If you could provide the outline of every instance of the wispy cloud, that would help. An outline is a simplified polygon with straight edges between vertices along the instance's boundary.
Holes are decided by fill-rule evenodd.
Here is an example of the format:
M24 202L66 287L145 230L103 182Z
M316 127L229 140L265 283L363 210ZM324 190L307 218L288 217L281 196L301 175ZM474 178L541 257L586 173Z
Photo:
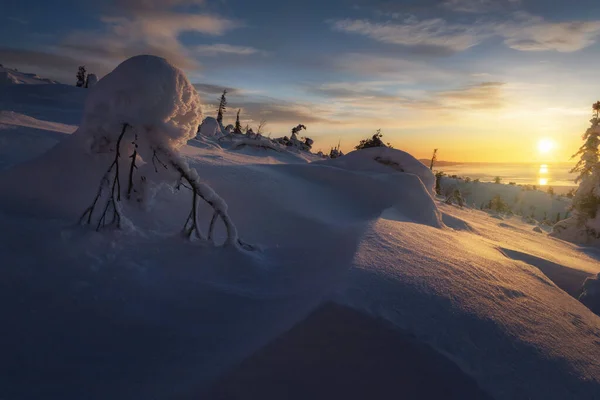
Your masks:
M447 23L444 19L438 18L420 20L414 17L409 17L400 22L393 21L383 22L377 22L361 19L346 19L329 21L333 29L341 32L359 34L386 43L409 46L428 46L440 48L452 52L458 52L469 48L479 43L481 39L481 33L475 30L473 26Z
M484 82L473 84L457 89L446 91L437 92L435 96L442 104L445 108L456 108L480 110L487 109L498 109L504 107L506 103L503 97L503 92L504 82Z
M344 118L354 122L358 118L384 120L394 119L402 112L412 113L411 117L418 115L425 119L431 118L432 113L442 113L447 117L462 115L464 112L501 109L507 106L505 82L482 82L458 84L453 89L439 90L430 90L403 88L396 88L388 82L382 81L365 81L363 82L335 82L312 86L305 89L312 95L317 95L326 98L328 103L337 109L341 113L347 112Z
M403 85L426 83L442 83L451 80L455 80L462 75L459 71L455 71L453 68L449 67L442 68L434 63L429 63L403 58L387 56L382 56L375 53L347 53L330 60L335 70L351 73L362 77L362 81L367 77L377 77L378 80L387 80L390 84Z
M144 12L123 16L105 16L100 19L106 25L102 32L74 32L67 37L61 45L64 50L84 55L88 58L98 57L110 61L120 61L133 55L147 53L165 57L180 67L185 68L197 68L198 64L193 53L179 41L180 34L184 32L197 32L213 36L221 35L227 31L239 26L239 23L218 16L202 14L185 14L166 10L160 11L155 10L148 13Z
M469 24L451 23L442 18L424 19L420 20L413 16L407 17L400 21L396 15L386 22L378 22L362 19L345 19L328 21L333 30L362 35L381 42L413 47L426 46L436 48L451 53L460 52L477 45L487 38L500 36L508 47L522 51L548 51L571 52L579 50L594 44L600 36L600 20L556 22L548 21L541 17L522 12L514 12L509 18L502 21L486 19L478 19ZM492 1L465 2L461 0L448 2L455 6L469 4L481 7L497 3Z
M590 21L552 22L547 21L540 17L534 16L524 13L517 13L515 21L495 25L495 32L504 38L504 43L511 48L523 51L547 51L552 50L560 52L571 52L579 50L594 44L600 35L600 20Z
M445 0L442 4L443 7L457 12L476 13L485 13L504 9L511 8L521 3L521 0Z
M224 86L207 83L194 83L193 85L197 91L208 94L221 94L225 89L229 93L234 95L242 93L241 89Z
M5 18L11 21L16 22L22 25L27 25L29 22L26 20L21 18L15 17L9 17L11 16Z
M113 0L108 3L108 7L118 10L123 10L136 12L145 11L150 11L158 9L171 9L178 6L201 5L205 4L205 0Z
M213 44L211 45L199 45L193 47L192 51L198 54L206 56L231 55L251 55L255 54L262 55L267 54L263 51L253 47L243 46L237 46L226 44Z

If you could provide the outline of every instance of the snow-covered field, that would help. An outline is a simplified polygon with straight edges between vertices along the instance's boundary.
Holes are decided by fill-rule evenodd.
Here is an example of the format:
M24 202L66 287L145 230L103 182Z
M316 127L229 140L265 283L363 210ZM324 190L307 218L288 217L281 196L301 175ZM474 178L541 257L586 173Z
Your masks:
M478 210L447 205L433 196L434 179L429 170L406 153L387 149L365 149L334 160L324 160L311 154L225 144L210 136L193 139L180 149L183 161L227 203L227 212L244 242L255 246L253 251L234 246L217 247L179 235L190 210L190 191L162 182L151 187L152 197L143 207L124 204L122 230L93 228L76 223L94 198L101 178L115 155L86 152L89 139L79 129L86 95L102 86L102 80L91 90L57 84L1 86L0 91L0 312L0 399L31 399L336 398L366 398L432 398L436 384L445 390L437 393L442 398L545 399L600 399L600 319L576 299L585 278L600 271L600 251L555 239L514 217L495 217ZM198 219L208 226L213 210L202 204ZM215 234L217 244L228 238L220 221Z

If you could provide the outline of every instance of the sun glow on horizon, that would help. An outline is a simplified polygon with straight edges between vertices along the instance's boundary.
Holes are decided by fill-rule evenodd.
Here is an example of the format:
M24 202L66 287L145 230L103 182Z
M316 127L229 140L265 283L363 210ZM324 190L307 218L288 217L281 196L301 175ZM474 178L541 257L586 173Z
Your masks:
M556 143L551 139L545 138L543 138L538 141L537 147L540 154L549 154L550 152L556 148Z

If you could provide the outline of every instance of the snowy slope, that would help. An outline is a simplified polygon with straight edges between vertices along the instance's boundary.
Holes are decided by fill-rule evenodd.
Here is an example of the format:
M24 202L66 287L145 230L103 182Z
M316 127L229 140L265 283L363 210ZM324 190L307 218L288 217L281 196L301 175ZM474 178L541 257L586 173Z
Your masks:
M463 180L446 177L441 178L442 196L449 191L447 190L459 189L468 206L476 208L486 207L491 199L499 195L505 203L509 206L514 213L525 216L530 216L539 221L543 221L544 217L554 223L558 213L561 220L566 218L570 213L571 199L561 196L551 195L546 192L539 190L526 190L521 186L502 184L498 184L487 182L466 182Z
M38 76L37 74L20 72L18 70L7 68L0 66L0 86L9 85L14 85L25 84L29 85L36 84L34 85L43 84L54 84L58 83L58 82Z
M179 234L189 210L189 192L157 185L153 199L144 209L124 205L128 222L121 231L96 231L75 224L92 199L111 157L85 153L82 136L67 134L80 121L83 97L60 84L38 96L23 84L26 90L12 92L15 100L0 93L3 123L0 138L10 137L16 156L2 149L1 160L12 157L0 174L0 268L0 313L3 317L0 368L0 397L10 399L58 398L63 399L197 398L242 361L296 325L326 301L334 301L383 320L448 358L494 399L600 399L600 319L574 298L584 278L600 271L598 253L538 233L516 218L499 220L479 211L444 205L430 196L432 182L425 172L399 171L399 165L415 159L404 153L390 153L386 163L356 154L346 161L312 162L296 154L249 148L234 151L209 138L193 139L181 150L187 162L228 204L228 210L243 240L261 247L256 251L212 247L182 239ZM57 134L52 140L33 143L26 135L36 128L35 137ZM208 224L212 209L201 208L201 220ZM218 240L225 239L224 227L218 227Z

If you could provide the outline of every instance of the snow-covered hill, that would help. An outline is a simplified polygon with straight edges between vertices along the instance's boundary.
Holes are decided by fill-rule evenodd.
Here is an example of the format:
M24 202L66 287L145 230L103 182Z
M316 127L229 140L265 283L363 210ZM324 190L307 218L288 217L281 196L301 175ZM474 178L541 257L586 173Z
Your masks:
M45 78L40 77L37 74L21 72L17 70L4 67L0 65L0 86L6 85L25 84L54 84L58 83L58 82Z
M600 253L552 238L515 218L498 219L478 210L446 205L432 197L433 175L409 154L393 150L356 152L335 160L315 162L298 154L255 147L233 148L207 136L191 140L181 150L182 158L227 204L227 211L243 240L255 246L254 252L234 247L216 247L182 238L180 232L190 212L190 191L164 182L153 186L144 208L124 201L122 230L96 230L76 223L95 195L115 152L91 153L89 137L80 131L70 134L81 122L85 90L56 85L36 93L29 85L15 85L8 96L0 90L0 260L0 314L3 320L0 347L0 397L8 399L130 399L235 398L250 370L254 374L252 391L242 391L242 398L333 398L343 392L346 398L361 398L370 386L374 397L414 398L434 392L399 382L419 380L411 365L433 380L419 385L444 388L446 398L541 399L600 399L600 318L575 299L585 278L600 271ZM203 205L197 212L207 226L214 210ZM218 225L215 236L218 244L227 238L224 226ZM297 364L281 363L281 351ZM386 350L404 360L385 359ZM330 319L346 329L331 330ZM154 170L149 162L146 168L150 181ZM290 379L301 370L305 379ZM371 368L346 368L353 363ZM361 370L360 378L349 372Z

